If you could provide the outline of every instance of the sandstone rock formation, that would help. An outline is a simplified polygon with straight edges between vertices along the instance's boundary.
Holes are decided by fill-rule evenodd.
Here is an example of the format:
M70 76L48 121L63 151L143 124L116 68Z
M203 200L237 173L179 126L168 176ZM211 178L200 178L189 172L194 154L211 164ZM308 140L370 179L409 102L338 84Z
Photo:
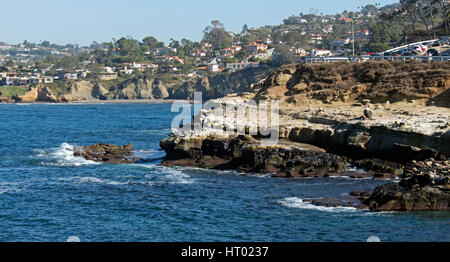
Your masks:
M102 162L112 164L132 164L136 162L139 158L133 156L133 147L131 144L120 146L109 144L102 143L89 146L84 146L74 151L74 156L78 157L82 157L88 160L98 162Z
M421 174L422 170L408 168L411 161L446 161L450 155L450 108L446 107L446 95L449 89L449 63L406 63L369 62L365 63L327 64L311 65L307 64L283 66L254 87L256 92L229 96L211 101L219 105L244 105L251 99L280 99L279 145L267 147L260 145L261 134L235 136L227 134L218 136L210 126L213 122L219 129L236 128L236 124L244 125L246 131L258 128L258 118L232 119L217 116L214 109L202 111L200 117L201 130L184 130L181 134L172 135L161 142L161 148L168 153L163 165L183 165L221 169L236 169L248 172L265 172L277 177L327 176L344 175L356 178L371 177L378 179L402 178L413 184L411 188L402 182L394 187L381 187L373 193L357 196L372 210L442 210L448 207L447 187L439 182L449 174L438 171L430 184L412 183L408 176L414 177ZM407 205L398 199L399 193L418 189L408 196ZM369 172L347 174L348 165L362 168ZM383 202L386 196L397 203L388 205ZM411 206L418 199L423 199L423 203ZM324 148L320 150L312 150L311 146ZM197 89L191 85L191 90ZM424 205L429 200L430 205Z
M290 65L284 66L275 71L262 83L254 88L259 89L258 97L290 99L296 101L306 98L314 98L326 103L339 101L346 102L369 99L375 102L395 101L407 99L437 99L441 104L445 104L442 100L448 97L448 90L450 86L450 62L436 63L410 62L369 61L361 63L348 63L308 64Z
M49 88L42 85L36 85L38 86L31 87L30 92L29 90L26 94L14 98L16 102L30 103L35 102L60 102L53 94Z

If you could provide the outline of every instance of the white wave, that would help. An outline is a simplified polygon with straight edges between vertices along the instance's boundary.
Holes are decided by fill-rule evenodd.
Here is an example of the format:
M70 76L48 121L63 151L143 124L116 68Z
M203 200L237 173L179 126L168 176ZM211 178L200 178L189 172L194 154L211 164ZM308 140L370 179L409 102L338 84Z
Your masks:
M49 152L44 150L37 150L37 154L36 157L41 158L46 160L41 164L48 166L79 166L88 165L101 164L94 161L84 159L83 157L76 157L73 155L74 151L74 146L67 143L62 143L59 147L54 149Z
M238 173L236 174L249 177L258 178L270 178L274 175L276 174L274 173L264 173L266 174L260 173Z
M166 178L169 179L169 183L176 184L192 184L197 181L196 180L191 178L190 176L186 174L182 171L173 168L163 167L162 166L162 170L165 175Z
M331 207L317 206L312 204L308 202L304 202L301 198L294 197L290 197L278 201L278 203L286 207L293 208L305 209L322 211L325 212L351 212L360 211L356 208L352 207Z
M66 178L58 178L59 181L73 182L77 184L94 183L100 184L117 185L125 185L130 183L128 182L121 182L112 180L102 179L94 177L68 177Z
M192 184L196 182L196 179L194 179L189 175L183 172L187 168L180 167L174 168L154 165L140 164L136 164L135 166L143 167L152 170L152 174L146 175L145 178L157 179L157 181L152 181L151 184L160 183L165 183L167 182L171 184Z
M351 177L350 173L348 176L340 175L332 176L328 176L328 178L331 178L339 180L339 179L344 180L373 180L373 177L367 176L369 177L356 177L358 178Z
M234 170L222 170L210 169L194 167L187 167L179 166L181 167L176 167L176 170L183 171L207 171L205 172L221 175L233 175L250 177L257 178L270 178L276 173L250 173L242 172Z
M0 195L10 192L16 192L20 191L17 183L9 183L3 182L5 183L0 183Z
M367 173L367 170L362 168L359 168L355 166L348 166L347 169L348 172L364 173Z

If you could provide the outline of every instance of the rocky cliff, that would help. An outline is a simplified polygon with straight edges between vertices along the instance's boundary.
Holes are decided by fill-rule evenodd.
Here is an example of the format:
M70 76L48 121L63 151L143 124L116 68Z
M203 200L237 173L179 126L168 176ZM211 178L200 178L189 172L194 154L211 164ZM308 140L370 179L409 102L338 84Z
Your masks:
M58 98L54 95L53 94L49 88L43 85L36 85L38 86L31 87L29 91L25 94L21 96L16 96L12 98L17 102L30 103L39 101L40 102L63 102L62 98Z
M432 102L444 105L448 104L450 80L450 62L434 63L412 62L371 61L362 63L346 63L336 64L332 63L322 64L301 64L284 66L275 71L262 83L256 86L258 97L287 99L291 102L300 102L309 99L316 99L325 103L340 102L351 102L359 100L368 99L374 102L394 102L407 99L428 99Z
M195 92L202 92L204 99L212 99L222 97L231 94L236 93L254 91L254 84L261 81L267 77L271 70L270 68L264 67L259 68L251 68L231 73L224 73L213 76L203 77L199 79L186 82L180 86L177 86L169 90L169 98L174 99L192 99Z
M202 111L200 118L203 129L195 132L187 130L178 135L172 135L161 141L161 148L168 153L163 165L185 165L205 168L226 169L237 169L247 172L267 172L279 177L335 176L345 174L354 178L369 177L385 179L400 178L402 182L393 186L381 187L361 198L361 206L377 211L388 210L447 210L449 206L450 148L450 112L448 96L450 74L449 63L404 63L370 62L358 63L308 65L304 64L283 66L254 87L254 93L235 95L213 100L219 105L231 104L235 106L246 105L250 99L281 99L279 118L279 144L269 147L261 145L261 135L225 134L219 136L209 127L211 122L217 124L220 130L229 127L234 131L236 123L245 125L245 130L258 129L258 121L246 113L244 119L217 118L217 108ZM362 174L348 173L351 166L366 169ZM417 168L425 165L430 168Z
M39 85L31 87L29 92L23 96L15 97L14 100L18 102L63 102L82 101L96 99L102 100L159 99L193 99L194 92L202 92L203 99L207 100L224 96L234 93L249 91L253 90L253 84L262 81L269 73L271 68L261 67L259 68L250 68L242 71L222 73L210 76L206 76L189 80L176 79L174 80L166 80L156 77L141 76L128 79L120 83L110 86L104 85L102 81L77 81L70 84L66 93L59 95L53 94L51 90L44 85ZM8 102L13 100L4 97L1 101Z

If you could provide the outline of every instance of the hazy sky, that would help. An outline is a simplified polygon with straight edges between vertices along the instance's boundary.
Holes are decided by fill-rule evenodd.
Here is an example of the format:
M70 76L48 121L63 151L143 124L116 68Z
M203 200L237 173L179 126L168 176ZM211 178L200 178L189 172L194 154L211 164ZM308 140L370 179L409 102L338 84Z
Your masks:
M40 0L2 1L0 20L0 41L11 43L18 43L27 40L33 42L40 42L44 40L59 44L74 43L87 45L94 41L101 42L124 36L130 36L141 41L146 36L152 35L163 41L167 41L171 38L177 39L186 38L193 40L201 40L203 28L212 20L219 19L227 29L236 32L240 32L244 24L252 27L281 24L283 19L291 15L297 15L301 12L308 13L311 8L319 9L323 14L335 14L345 10L356 11L359 6L376 3L387 4L398 2L398 0L284 0L277 1L271 0L228 0L224 1L204 0L160 0L156 1L148 0Z

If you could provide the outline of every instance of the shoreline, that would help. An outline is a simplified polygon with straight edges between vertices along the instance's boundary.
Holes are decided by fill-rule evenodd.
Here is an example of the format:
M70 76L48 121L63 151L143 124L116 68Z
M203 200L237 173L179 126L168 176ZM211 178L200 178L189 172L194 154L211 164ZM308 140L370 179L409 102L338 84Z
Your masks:
M172 99L133 99L125 100L127 99L113 100L104 100L94 99L90 99L88 100L75 101L65 102L47 102L43 101L27 102L0 102L0 104L59 104L63 105L68 104L170 104L175 102L186 101L192 104L192 100Z
M190 166L211 169L275 174L271 177L281 178L326 177L349 171L347 167L355 167L369 172L350 174L352 178L382 179L391 181L368 192L348 192L354 199L348 200L357 207L376 211L450 211L450 124L448 75L430 68L429 73L440 74L419 91L415 84L401 86L391 81L404 79L403 70L415 72L412 68L394 68L386 79L382 81L370 77L362 78L354 67L352 75L337 72L326 84L321 77L311 83L311 79L334 72L318 66L292 66L282 67L256 86L254 93L236 94L213 100L220 105L243 105L252 100L280 100L277 127L279 131L278 139L285 141L274 146L263 146L260 140L263 136L259 134L217 134L210 123L219 124L219 130L235 129L235 125L245 121L245 130L258 129L260 120L251 116L257 111L257 106L248 104L244 119L237 119L234 114L224 115L219 107L201 111L200 124L204 127L200 132L186 129L180 135L173 134L161 141L160 146L167 154L162 164L166 166ZM348 203L312 199L311 203L318 206L348 206ZM312 145L325 150L318 152L307 149L297 143ZM351 84L341 81L343 77L352 79L359 84ZM373 74L387 75L381 69L373 68Z

